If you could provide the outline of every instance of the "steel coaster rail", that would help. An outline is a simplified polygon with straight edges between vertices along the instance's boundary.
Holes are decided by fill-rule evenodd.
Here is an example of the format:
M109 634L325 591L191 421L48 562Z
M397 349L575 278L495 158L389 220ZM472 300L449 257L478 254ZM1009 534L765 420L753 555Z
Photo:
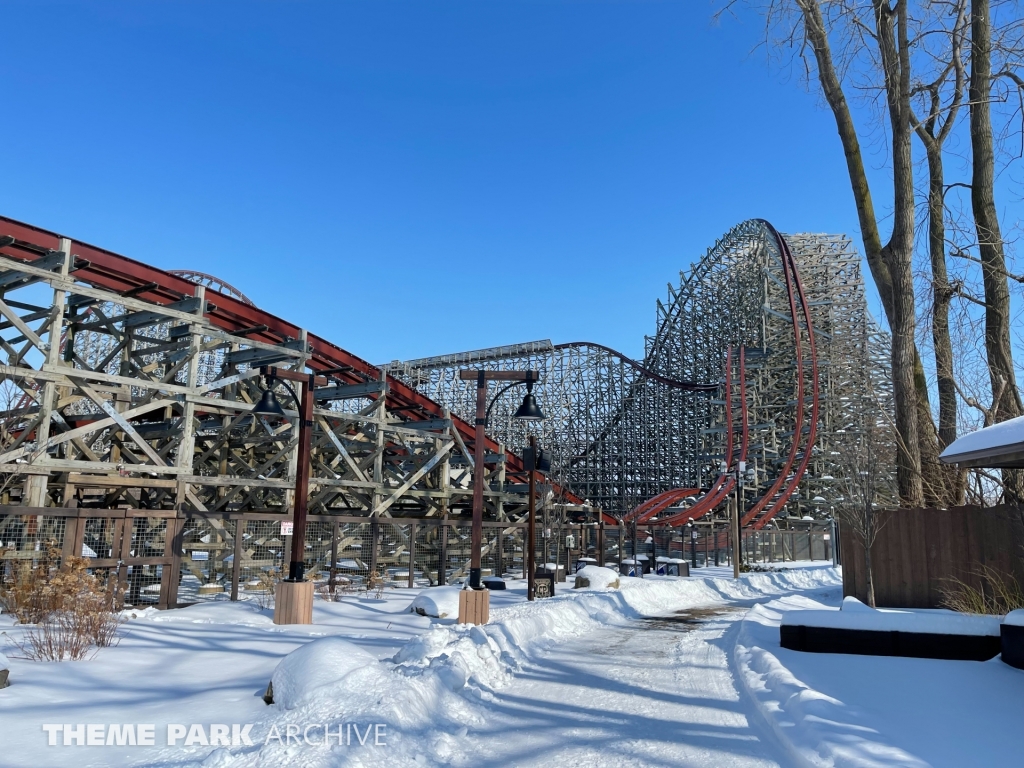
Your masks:
M797 385L794 436L784 467L770 487L741 517L741 525L760 529L779 513L794 493L810 462L816 439L820 404L816 342L809 306L794 256L785 239L770 223L763 219L759 221L772 236L778 248L793 327ZM740 347L738 372L742 418L739 451L739 458L733 455L732 349L728 350L725 381L727 420L726 472L720 474L707 494L692 506L658 522L665 525L681 525L707 514L717 508L736 484L734 467L746 461L749 439L749 423L747 408L745 350ZM672 489L645 501L626 516L623 520L641 524L678 501L694 494L694 489ZM810 416L807 437L804 441L804 421L807 408L804 374L808 362L811 374ZM798 314L798 303L807 331L807 359L802 341L801 319Z

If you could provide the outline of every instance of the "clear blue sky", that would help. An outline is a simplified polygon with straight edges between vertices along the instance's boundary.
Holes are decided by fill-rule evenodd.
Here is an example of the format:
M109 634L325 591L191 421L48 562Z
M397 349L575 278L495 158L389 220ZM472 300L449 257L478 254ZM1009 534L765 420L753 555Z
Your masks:
M715 27L706 0L667 2L145 2L61 3L36 0L0 5L3 32L0 212L162 267L204 270L233 283L259 304L375 362L537 339L598 341L638 356L655 322L654 299L723 232L744 218L766 217L784 231L848 232L859 243L853 205L832 116L784 70L769 67L757 44L760 25L753 15ZM876 189L880 211L889 189Z

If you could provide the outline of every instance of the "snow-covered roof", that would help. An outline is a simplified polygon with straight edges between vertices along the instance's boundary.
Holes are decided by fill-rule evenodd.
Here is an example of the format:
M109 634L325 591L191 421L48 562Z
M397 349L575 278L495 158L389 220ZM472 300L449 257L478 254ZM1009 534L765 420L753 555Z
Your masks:
M1024 467L1024 415L987 427L959 438L946 448L939 457L943 463L954 463L964 467Z

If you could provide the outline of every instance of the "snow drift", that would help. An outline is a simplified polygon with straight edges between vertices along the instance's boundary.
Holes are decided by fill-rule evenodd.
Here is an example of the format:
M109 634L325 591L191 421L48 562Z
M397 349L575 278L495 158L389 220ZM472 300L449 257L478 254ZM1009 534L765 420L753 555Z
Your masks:
M611 569L594 565L587 565L576 572L575 589L599 589L620 588L620 575Z
M351 671L376 663L376 659L364 650L339 637L324 637L302 646L286 656L278 665L273 674L272 681L274 702L286 709L293 709L310 700L318 689L339 684Z
M410 610L421 615L437 618L457 618L459 613L459 598L461 587L441 586L424 589L412 602Z
M824 609L788 611L782 617L781 626L803 626L820 628L877 631L881 632L894 631L913 633L982 636L1000 636L1000 616L965 615L945 610L923 611L877 610L864 606L865 610L848 607L844 602L843 610Z

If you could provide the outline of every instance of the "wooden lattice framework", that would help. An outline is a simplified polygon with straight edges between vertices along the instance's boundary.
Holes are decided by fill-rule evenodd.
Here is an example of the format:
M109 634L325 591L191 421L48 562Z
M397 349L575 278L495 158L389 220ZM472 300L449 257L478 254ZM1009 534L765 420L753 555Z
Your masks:
M224 282L198 273L171 273L17 222L0 218L0 538L0 556L8 560L28 557L46 542L56 542L68 552L93 551L95 566L118 568L121 574L159 566L163 603L174 604L176 583L168 568L211 574L209 551L239 569L279 564L295 483L297 409L286 388L275 391L287 414L284 423L270 423L249 413L265 384L258 369L265 365L317 372L309 504L311 519L307 548L312 565L334 562L322 543L338 519L456 519L469 511L473 486L472 426L363 360L258 308ZM521 460L488 439L482 476L487 520L497 523L521 518L526 509ZM376 570L377 559L358 558L360 569ZM350 522L355 538L367 534L363 524ZM420 548L441 546L424 540Z
M682 506L695 502L738 457L741 432L747 436L743 507L753 509L770 490L790 455L801 460L808 446L793 443L807 437L815 412L818 420L811 458L802 478L791 478L790 511L827 513L837 497L828 480L835 471L832 448L836 435L891 412L887 336L877 328L867 308L858 252L846 236L803 234L785 236L806 294L807 309L815 332L818 385L817 411L811 398L797 399L796 334L806 355L809 343L807 319L792 313L778 237L768 223L756 219L735 226L669 288L667 301L657 300L656 333L646 338L644 359L639 364L599 344L535 342L388 364L387 370L460 415L471 413L472 393L458 378L459 369L483 364L497 368L542 370L542 381L535 391L547 418L540 439L553 455L553 475L563 487L616 516L622 516L648 499L675 488L694 489ZM525 430L510 418L519 402L511 398L496 405L490 430L507 445L525 444ZM716 393L668 387L645 372L654 372L670 379L721 384ZM803 392L812 393L813 367L802 367ZM772 506L767 503L746 524L762 526ZM744 425L739 384L745 384L746 418ZM745 367L740 369L738 355L727 351L745 349ZM797 410L802 409L800 433L796 432ZM735 440L728 444L730 415Z

